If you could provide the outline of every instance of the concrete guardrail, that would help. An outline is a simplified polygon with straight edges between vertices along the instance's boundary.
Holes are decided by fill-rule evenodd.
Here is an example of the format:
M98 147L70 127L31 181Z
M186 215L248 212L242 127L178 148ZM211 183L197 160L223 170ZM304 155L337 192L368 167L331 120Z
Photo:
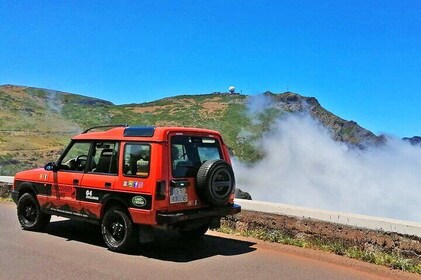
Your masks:
M339 224L355 227L396 233L421 237L421 223L384 218L361 215L349 213L330 211L294 206L290 205L266 202L248 200L236 199L235 203L241 205L243 210L290 216L299 218L317 220Z
M12 184L14 179L14 177L12 176L0 176L0 183L7 183Z
M360 228L364 228L374 230L379 230L387 232L392 232L407 235L411 235L421 237L421 223L417 222L404 221L392 219L368 216L349 213L322 210L283 204L249 200L235 199L235 203L241 205L243 210L246 210L265 213L283 215L306 219L318 220L333 223ZM9 183L13 183L14 176L0 176L0 182Z

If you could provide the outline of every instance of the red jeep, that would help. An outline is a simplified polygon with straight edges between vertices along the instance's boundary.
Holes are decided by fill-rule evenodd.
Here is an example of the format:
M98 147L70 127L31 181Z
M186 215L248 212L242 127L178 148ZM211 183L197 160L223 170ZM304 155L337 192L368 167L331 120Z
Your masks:
M187 238L200 238L210 228L220 227L220 218L240 212L241 208L233 203L235 186L235 180L227 148L218 132L204 129L173 127L132 127L125 125L93 127L74 137L58 161L49 163L42 169L37 169L16 173L12 197L17 205L18 220L25 230L41 230L49 223L51 214L100 224L103 238L107 246L114 251L126 251L134 247L139 242L148 242L152 240L152 227L176 228L181 235ZM97 131L107 127L107 131Z

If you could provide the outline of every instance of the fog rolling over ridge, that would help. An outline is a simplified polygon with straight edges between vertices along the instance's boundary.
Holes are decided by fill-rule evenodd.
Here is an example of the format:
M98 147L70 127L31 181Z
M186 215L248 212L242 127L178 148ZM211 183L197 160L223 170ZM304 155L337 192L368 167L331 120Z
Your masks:
M322 124L314 119L308 114L304 112L296 114L285 113L275 121L261 139L257 140L255 144L263 153L263 158L251 166L234 160L234 166L238 187L250 193L255 200L267 201L330 210L341 211L376 216L421 222L421 147L412 145L397 138L388 137L385 145L369 146L363 149L348 146L343 143L332 140L330 133ZM268 104L261 97L249 102L251 116Z

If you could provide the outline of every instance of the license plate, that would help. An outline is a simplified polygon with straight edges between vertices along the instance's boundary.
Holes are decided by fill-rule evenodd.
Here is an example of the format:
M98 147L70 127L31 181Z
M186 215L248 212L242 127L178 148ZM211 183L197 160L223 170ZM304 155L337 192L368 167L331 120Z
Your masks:
M174 187L175 188L170 188L170 203L180 203L187 202L188 200L187 190L186 188L182 188Z

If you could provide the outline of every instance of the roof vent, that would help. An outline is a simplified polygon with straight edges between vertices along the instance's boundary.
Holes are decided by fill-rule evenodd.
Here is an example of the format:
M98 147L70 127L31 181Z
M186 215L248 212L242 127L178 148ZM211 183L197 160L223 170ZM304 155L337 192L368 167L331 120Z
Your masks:
M151 137L154 135L155 127L127 127L124 131L124 136L127 137Z

